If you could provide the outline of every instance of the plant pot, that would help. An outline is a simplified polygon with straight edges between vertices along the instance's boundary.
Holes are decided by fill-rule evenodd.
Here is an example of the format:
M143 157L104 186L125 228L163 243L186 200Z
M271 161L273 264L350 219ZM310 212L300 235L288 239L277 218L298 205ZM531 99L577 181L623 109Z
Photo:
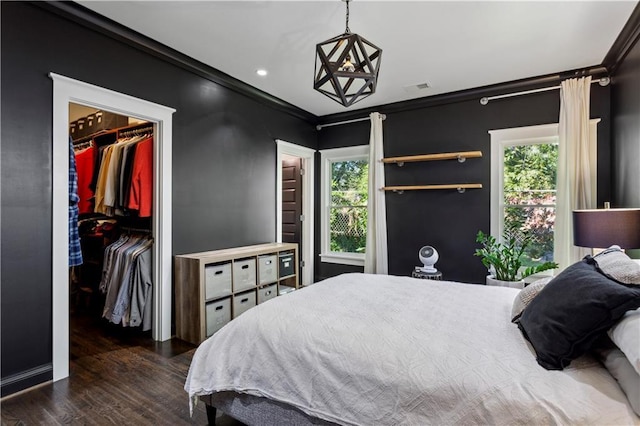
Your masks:
M486 285L497 286L507 287L519 289L523 289L524 287L524 280L514 281L504 281L495 279L493 276L489 275L486 278Z

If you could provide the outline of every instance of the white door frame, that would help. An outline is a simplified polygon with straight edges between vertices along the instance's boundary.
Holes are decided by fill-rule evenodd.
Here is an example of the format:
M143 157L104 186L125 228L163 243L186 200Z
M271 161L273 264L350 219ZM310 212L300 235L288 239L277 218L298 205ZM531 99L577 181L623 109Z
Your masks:
M277 148L277 161L276 218L277 222L276 231L276 242L282 242L282 165L283 155L288 155L301 158L304 172L302 176L302 214L304 217L302 224L302 247L299 247L300 258L303 262L301 282L302 285L309 285L314 282L313 275L314 264L313 259L314 231L313 186L315 158L315 150L305 147L293 144L276 138Z
M52 193L52 322L53 380L57 381L69 376L69 280L68 259L69 245L68 207L69 133L69 102L81 104L155 123L154 159L153 226L152 232L155 240L153 247L153 310L152 335L154 340L163 341L171 339L171 266L172 220L171 216L172 148L172 119L173 109L56 74L50 73L53 83Z

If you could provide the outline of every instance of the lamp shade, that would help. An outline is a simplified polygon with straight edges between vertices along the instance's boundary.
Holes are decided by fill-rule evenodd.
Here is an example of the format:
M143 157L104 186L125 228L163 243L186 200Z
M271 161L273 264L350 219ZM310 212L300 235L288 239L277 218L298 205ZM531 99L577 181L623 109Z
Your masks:
M612 245L617 245L624 249L640 248L640 208L620 208L612 209L573 210L573 225L574 245L582 247L597 248L606 248Z

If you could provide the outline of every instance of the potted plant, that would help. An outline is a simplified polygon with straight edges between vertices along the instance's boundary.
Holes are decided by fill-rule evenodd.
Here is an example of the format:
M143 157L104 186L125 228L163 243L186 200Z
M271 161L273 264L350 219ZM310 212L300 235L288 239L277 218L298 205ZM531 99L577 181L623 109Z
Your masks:
M538 265L526 267L522 270L522 256L531 243L532 236L526 232L522 233L522 237L519 242L511 231L504 237L505 243L498 242L495 237L491 236L479 231L476 238L476 242L482 244L482 248L476 249L475 255L481 258L483 264L489 269L490 275L487 276L487 285L494 285L520 288L524 288L524 278L533 274L548 270L557 268L558 264L554 262L546 261Z

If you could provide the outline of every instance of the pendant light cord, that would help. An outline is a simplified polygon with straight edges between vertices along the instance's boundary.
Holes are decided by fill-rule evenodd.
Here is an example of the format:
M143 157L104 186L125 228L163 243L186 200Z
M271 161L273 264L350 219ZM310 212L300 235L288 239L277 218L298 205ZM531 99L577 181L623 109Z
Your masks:
M349 24L349 4L350 0L346 0L346 26L345 33L350 33Z

